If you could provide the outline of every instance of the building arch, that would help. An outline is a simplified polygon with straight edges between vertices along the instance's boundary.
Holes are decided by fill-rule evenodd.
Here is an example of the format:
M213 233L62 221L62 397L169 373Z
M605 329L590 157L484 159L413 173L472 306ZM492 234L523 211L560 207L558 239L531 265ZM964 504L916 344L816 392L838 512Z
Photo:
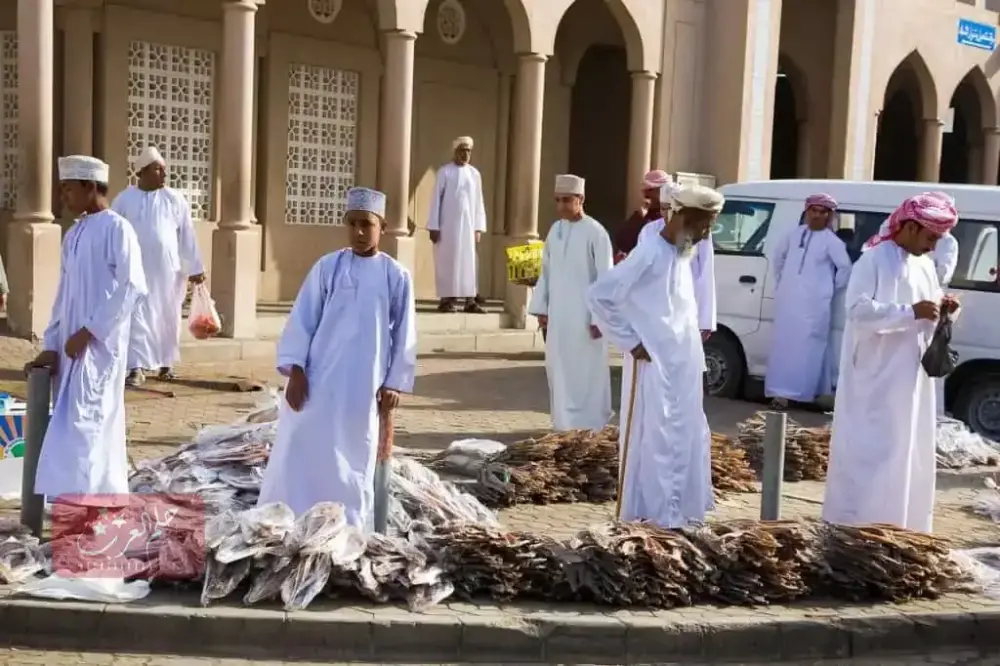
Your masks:
M809 105L808 91L805 74L787 54L779 54L778 63L778 70L775 87L770 169L770 178L775 179L808 177L808 146L809 138L807 128Z
M984 180L984 153L986 132L996 127L996 103L984 74L979 67L974 67L961 79L948 102L953 114L950 130L943 135L941 161L939 169L940 182L965 183L978 183Z
M418 33L422 33L430 0L377 0L378 4L380 25L383 30L398 30ZM514 48L516 53L525 53L534 51L532 40L531 22L525 0L502 0L509 16L513 33Z
M879 114L874 163L874 180L918 181L921 172L921 165L924 161L925 121L935 121L940 118L936 86L927 64L918 51L914 50L899 63L886 82L882 108Z

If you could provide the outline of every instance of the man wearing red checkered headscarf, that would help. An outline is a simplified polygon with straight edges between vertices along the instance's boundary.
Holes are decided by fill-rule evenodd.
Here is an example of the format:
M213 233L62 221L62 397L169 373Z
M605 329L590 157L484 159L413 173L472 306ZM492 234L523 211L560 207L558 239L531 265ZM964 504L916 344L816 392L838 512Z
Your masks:
M938 318L947 313L953 318L959 307L956 298L944 295L930 254L941 237L957 224L958 214L953 201L932 192L908 198L892 213L852 269L845 299L846 321L839 373L823 519L834 523L853 524L885 523L926 532L931 532L935 489L936 394L932 380L920 362L930 343Z

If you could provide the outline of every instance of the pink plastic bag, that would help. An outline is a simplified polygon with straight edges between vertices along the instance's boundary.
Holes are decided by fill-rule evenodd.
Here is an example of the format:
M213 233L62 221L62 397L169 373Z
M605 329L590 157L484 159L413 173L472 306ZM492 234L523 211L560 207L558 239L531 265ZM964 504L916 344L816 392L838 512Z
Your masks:
M219 334L221 330L221 320L207 287L203 283L194 285L192 292L188 326L191 333L196 339L203 340L210 338Z

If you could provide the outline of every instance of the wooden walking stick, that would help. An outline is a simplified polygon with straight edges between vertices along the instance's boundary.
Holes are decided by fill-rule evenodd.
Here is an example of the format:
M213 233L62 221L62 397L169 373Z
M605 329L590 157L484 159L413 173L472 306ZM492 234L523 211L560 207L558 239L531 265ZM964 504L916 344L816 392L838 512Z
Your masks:
M632 357L632 374L630 386L630 392L625 427L625 434L622 446L616 507L616 520L620 520L625 486L625 481L629 449L633 415L636 397L638 368L638 359Z

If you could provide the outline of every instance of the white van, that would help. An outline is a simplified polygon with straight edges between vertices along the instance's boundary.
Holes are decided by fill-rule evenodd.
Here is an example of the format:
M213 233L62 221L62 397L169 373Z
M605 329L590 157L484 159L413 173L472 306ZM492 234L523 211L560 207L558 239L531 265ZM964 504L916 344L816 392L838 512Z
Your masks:
M909 196L928 191L943 191L955 198L961 220L953 232L959 244L960 254L957 269L948 291L954 291L962 302L963 310L954 330L953 346L960 355L960 367L946 379L946 405L949 411L982 434L1000 441L1000 249L1000 187L894 182L818 180L780 180L727 185L720 188L727 201L713 232L718 318L718 330L706 344L708 392L721 397L742 397L766 372L773 319L775 282L767 260L779 239L798 225L807 195L824 192L834 197L840 205L839 233L845 240L852 259L856 261L864 244L900 202ZM837 299L833 317L833 351L838 361L844 323L843 301Z

